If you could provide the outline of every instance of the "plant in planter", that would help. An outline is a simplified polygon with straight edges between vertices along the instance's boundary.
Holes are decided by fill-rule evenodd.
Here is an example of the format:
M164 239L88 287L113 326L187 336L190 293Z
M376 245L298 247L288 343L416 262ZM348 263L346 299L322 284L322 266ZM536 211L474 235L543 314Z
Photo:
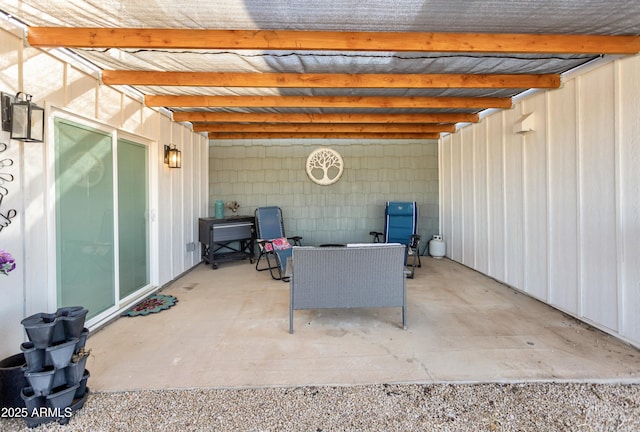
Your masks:
M78 352L72 355L71 360L65 370L67 380L67 384L72 385L79 383L83 376L85 371L86 362L91 351L90 349L88 350L81 348Z
M232 211L234 215L236 214L240 206L238 202L236 201L226 202L226 207Z
M77 363L82 360L89 356L91 352L91 349L88 349L80 348L77 352L72 355L71 360L72 363Z
M0 273L6 275L10 272L14 270L16 266L15 260L10 253L4 250L0 250Z

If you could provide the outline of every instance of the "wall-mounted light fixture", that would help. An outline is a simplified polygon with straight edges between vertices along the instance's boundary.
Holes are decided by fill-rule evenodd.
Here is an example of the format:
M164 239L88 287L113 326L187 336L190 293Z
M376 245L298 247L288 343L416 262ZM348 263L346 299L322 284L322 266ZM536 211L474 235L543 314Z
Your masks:
M164 162L171 168L181 168L181 152L177 149L175 144L172 149L169 145L164 145Z
M3 92L0 96L1 100L2 122L2 130L10 132L10 139L23 141L36 142L43 142L44 134L44 109L31 102L32 95L19 92L14 97Z
M522 116L513 126L513 132L516 134L525 135L531 133L535 131L535 117L534 113L527 113Z

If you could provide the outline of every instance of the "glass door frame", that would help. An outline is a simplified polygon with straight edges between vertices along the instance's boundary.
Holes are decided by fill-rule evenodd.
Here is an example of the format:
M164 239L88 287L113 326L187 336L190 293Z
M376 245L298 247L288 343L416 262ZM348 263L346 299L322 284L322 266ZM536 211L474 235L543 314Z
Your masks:
M48 310L55 310L59 307L57 297L56 215L55 126L55 118L61 118L110 135L112 144L113 176L113 193L114 207L113 211L115 276L114 296L115 301L113 306L88 320L85 325L90 329L98 327L112 319L128 307L157 289L159 276L158 267L158 227L156 211L158 202L157 164L153 163L158 157L156 141L121 129L105 123L83 117L63 109L48 105L46 109L47 115L47 144L45 149L47 196L47 253L48 257L47 270L47 277L49 285L47 289L47 300ZM118 194L118 174L117 163L119 138L130 141L147 147L148 207L147 217L149 234L149 284L141 288L124 298L120 300L119 279Z

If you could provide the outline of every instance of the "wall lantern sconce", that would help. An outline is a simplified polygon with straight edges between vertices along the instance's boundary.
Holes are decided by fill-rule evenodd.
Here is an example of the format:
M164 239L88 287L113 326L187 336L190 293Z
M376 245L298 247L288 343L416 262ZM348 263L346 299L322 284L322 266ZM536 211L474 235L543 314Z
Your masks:
M532 113L527 113L522 116L513 126L513 131L515 134L526 135L531 133L535 131L535 115Z
M181 168L181 152L177 149L175 144L172 149L169 145L164 145L164 162L171 168Z
M32 95L19 92L14 97L5 93L1 93L2 130L10 132L10 139L15 140L31 142L43 142L44 134L44 109L31 102Z

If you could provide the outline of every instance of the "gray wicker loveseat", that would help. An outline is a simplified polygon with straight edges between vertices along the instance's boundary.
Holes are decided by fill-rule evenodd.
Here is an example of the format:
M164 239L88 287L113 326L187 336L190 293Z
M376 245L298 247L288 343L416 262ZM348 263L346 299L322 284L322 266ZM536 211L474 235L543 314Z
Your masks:
M304 309L398 307L402 307L402 326L406 329L406 273L404 263L406 246L398 244L357 244L344 247L293 247L291 260L287 265L287 272L290 279L290 333L293 333L293 311Z

